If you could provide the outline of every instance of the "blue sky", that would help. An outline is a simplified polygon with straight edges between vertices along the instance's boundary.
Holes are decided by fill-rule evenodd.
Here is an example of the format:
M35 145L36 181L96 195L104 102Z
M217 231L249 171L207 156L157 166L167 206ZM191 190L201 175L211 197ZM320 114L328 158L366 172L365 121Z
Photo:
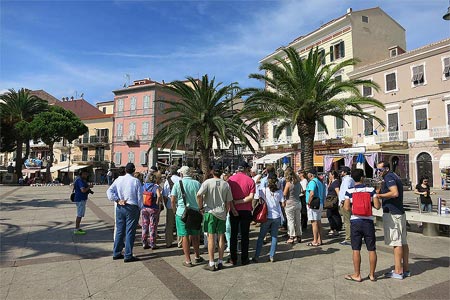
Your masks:
M408 51L450 36L450 22L441 19L449 4L447 0L386 0L382 1L348 0L305 0L291 1L263 0L215 1L104 1L100 0L80 1L20 1L1 0L0 5L0 32L1 38L0 91L11 88L43 89L58 98L74 96L84 93L84 98L92 103L114 99L112 91L119 88L127 81L126 74L130 76L131 81L149 77L155 80L168 82L190 76L197 77L207 73L225 84L237 81L243 87L260 85L256 80L248 79L248 74L257 72L260 59L299 36L306 34L332 19L343 15L349 7L357 10L379 6L406 29Z

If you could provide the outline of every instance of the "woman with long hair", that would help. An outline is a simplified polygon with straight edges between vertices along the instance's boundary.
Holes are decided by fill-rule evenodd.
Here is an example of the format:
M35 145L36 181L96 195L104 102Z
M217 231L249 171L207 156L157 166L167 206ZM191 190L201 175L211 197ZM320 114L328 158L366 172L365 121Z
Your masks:
M278 179L274 176L269 175L267 187L263 188L259 190L259 199L266 202L268 211L267 216L267 221L261 224L260 230L256 246L255 257L253 258L253 262L257 262L260 255L263 244L264 237L270 229L271 239L270 255L269 260L274 263L274 256L276 251L278 238L278 230L281 224L282 220L282 216L281 205L284 201L283 193L278 187Z
M424 176L423 175L420 179L419 183L417 184L415 188L414 193L420 196L421 210L423 212L431 212L432 210L432 201L430 195L435 193L430 191L430 187L428 183L429 181L428 177Z
M330 227L329 236L337 236L342 229L342 220L341 216L339 212L338 199L340 184L337 171L334 170L329 172L329 178L327 194L327 199L331 198L335 198L337 204L331 208L327 208L327 216L329 223Z
M294 244L297 240L297 242L301 242L302 231L301 224L301 213L302 205L300 199L300 192L301 188L300 179L296 173L292 169L288 167L285 171L285 175L286 183L283 193L285 199L284 206L285 211L286 215L289 239L287 241L288 244Z
M157 249L156 242L157 234L157 230L161 209L160 211L160 206L163 202L161 187L157 183L158 178L156 174L149 174L143 187L144 193L144 203L143 207L141 211L142 229L142 240L143 248L146 249L150 248L153 249Z

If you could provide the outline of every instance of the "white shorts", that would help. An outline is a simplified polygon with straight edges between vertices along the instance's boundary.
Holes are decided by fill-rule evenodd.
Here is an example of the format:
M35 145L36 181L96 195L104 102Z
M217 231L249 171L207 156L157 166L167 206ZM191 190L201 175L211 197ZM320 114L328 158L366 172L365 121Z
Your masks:
M321 204L319 209L311 209L308 207L307 206L307 210L308 220L311 221L320 221L322 216L323 206L322 204Z
M406 218L406 214L399 215L395 215L388 213L383 213L384 240L386 245L394 247L398 246L407 245L407 237Z

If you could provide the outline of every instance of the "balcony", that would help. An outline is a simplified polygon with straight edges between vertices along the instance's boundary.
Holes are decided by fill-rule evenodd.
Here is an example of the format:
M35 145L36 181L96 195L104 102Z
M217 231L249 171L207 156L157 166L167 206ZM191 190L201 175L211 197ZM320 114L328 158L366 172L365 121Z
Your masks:
M450 136L450 125L446 125L448 126L435 127L431 129L430 130L430 136L435 139L442 138L449 138Z
M109 156L107 155L73 155L72 162L74 163L87 164L91 164L105 162L109 162Z
M389 132L382 132L377 134L379 135L375 135L375 143L379 144L383 143L398 142L407 142L408 138L408 132L404 131L391 131Z
M319 131L321 132L316 132L314 139L316 141L322 141L328 139L328 133L327 135L325 131Z
M340 129L336 129L336 136L337 138L352 137L352 129L350 128L342 128Z
M128 135L123 137L123 141L126 143L136 143L140 140L139 139L138 135Z
M89 137L82 137L75 141L75 145L80 146L86 146L90 145L97 146L103 144L108 144L109 142L109 137L107 136L91 136Z

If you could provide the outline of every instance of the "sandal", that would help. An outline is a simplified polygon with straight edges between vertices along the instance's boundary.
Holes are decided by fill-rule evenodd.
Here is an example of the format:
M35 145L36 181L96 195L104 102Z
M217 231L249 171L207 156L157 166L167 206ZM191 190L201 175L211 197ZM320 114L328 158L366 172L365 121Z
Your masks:
M346 275L344 278L347 280L357 282L362 282L362 279L358 279L360 280L354 278L354 277L351 276L353 275Z
M375 276L371 278L370 273L367 277L367 279L368 279L373 282L376 282L377 280Z
M320 244L315 244L311 242L309 242L305 245L311 247L316 247L322 245Z
M291 237L292 238L290 238L285 242L288 244L294 244L295 243L295 239Z

